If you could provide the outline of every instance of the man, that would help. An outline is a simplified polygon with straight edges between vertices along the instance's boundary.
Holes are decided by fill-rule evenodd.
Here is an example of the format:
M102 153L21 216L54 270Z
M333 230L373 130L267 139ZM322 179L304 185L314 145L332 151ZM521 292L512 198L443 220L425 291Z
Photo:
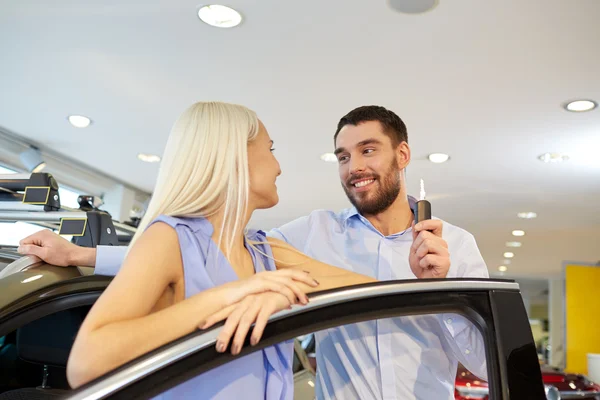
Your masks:
M353 110L340 120L334 138L342 186L354 207L336 213L320 209L270 232L271 237L283 240L317 260L381 280L425 278L488 277L487 269L472 235L459 228L435 218L422 226L412 227L414 199L407 197L405 185L405 170L411 160L405 124L396 114L382 107L366 106ZM458 361L482 378L486 377L485 351L480 332L462 316L451 314L401 317L353 324L316 333L318 375L316 391L318 399L453 399L455 375ZM115 274L124 256L125 248L117 248L81 249L46 232L23 240L20 252L39 256L48 262L59 265L97 265L97 274Z

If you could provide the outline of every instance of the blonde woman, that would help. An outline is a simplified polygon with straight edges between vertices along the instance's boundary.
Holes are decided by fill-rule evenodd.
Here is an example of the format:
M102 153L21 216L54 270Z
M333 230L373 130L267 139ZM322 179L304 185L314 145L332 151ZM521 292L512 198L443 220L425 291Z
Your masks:
M271 248L263 231L249 231L245 228L254 210L273 207L279 201L275 181L282 171L272 152L273 142L255 113L242 106L213 102L195 104L186 110L174 125L165 150L154 194L120 271L89 313L78 334L69 359L67 374L70 384L77 387L139 356L195 330L215 322L214 315L233 308L243 302L248 318L243 318L237 331L245 333L252 322L258 322L250 342L255 343L260 339L261 331L270 315L295 303L307 304L307 292L364 282L372 279L317 262L282 244ZM276 399L291 398L293 394L292 357L294 343L286 342L266 348L202 375L164 394L165 398L209 398L230 399L243 393L246 399ZM226 351L234 326L217 341L217 351ZM231 352L238 354L245 335L238 334L232 339ZM290 267L276 271L275 259L279 267Z

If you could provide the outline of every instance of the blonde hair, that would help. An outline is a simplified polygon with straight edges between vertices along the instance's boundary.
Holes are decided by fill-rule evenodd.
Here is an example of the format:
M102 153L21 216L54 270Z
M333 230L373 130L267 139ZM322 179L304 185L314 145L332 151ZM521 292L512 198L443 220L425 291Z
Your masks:
M244 222L248 206L249 190L249 178L247 144L258 136L259 124L256 113L243 106L219 102L197 102L187 109L175 123L171 131L163 156L154 192L145 214L130 244L130 248L153 220L161 214L178 217L208 217L222 210L224 215L219 237L219 247L224 239L226 257L229 256L235 238L245 230Z

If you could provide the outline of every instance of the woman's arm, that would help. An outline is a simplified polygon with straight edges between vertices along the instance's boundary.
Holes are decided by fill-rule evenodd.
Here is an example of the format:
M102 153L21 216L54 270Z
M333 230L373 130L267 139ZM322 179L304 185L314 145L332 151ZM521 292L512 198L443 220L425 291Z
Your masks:
M291 280L311 283L311 278L305 273L284 274L274 273L258 274L250 278L225 284L202 292L156 312L151 312L165 291L183 279L183 268L177 232L166 224L158 222L148 228L131 250L118 274L95 304L82 325L71 352L67 368L67 376L71 386L77 387L133 359L195 330L208 317L224 307L236 303L248 295L272 290L287 294L301 292Z
M308 272L311 276L319 282L319 287L309 287L306 285L300 285L305 293L309 293L324 290L367 283L378 281L368 276L359 274L318 261L306 255L284 241L270 237L267 240L271 247L277 269L290 269Z

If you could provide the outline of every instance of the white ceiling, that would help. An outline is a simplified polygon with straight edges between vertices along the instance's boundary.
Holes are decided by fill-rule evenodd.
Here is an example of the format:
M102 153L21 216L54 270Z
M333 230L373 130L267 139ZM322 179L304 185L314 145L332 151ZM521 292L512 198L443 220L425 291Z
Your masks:
M509 269L509 275L551 276L560 274L563 260L600 261L600 156L600 109L587 113L568 113L560 107L567 100L581 98L600 100L600 0L441 0L437 9L422 15L404 15L390 10L385 1L333 0L324 1L230 0L226 3L244 13L243 25L229 30L212 28L198 21L197 2L164 0L83 2L75 1L0 0L0 125L140 188L151 191L158 167L137 161L137 152L161 153L172 123L187 106L198 100L222 100L244 104L256 110L274 139L283 173L278 182L281 201L276 208L256 214L253 224L267 229L319 208L340 209L348 205L338 181L336 165L324 163L318 156L333 149L332 136L339 118L357 105L379 104L396 111L407 124L414 158L408 171L409 192L417 194L419 177L424 179L436 215L474 232L491 272L496 272L512 229L525 229L527 234ZM536 158L546 151L566 151L573 158L566 164L544 164ZM92 127L82 130L71 127L66 121L67 114L84 114L94 119ZM449 152L452 161L435 166L424 159L430 152ZM516 219L517 211L537 211L539 218L530 222Z

